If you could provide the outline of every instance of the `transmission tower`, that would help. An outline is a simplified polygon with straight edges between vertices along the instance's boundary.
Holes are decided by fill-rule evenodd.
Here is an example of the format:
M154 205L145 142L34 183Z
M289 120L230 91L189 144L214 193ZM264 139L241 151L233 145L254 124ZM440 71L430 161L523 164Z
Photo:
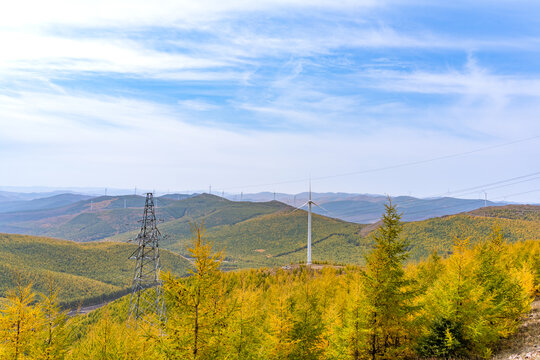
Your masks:
M147 193L142 222L141 229L139 233L135 239L138 243L138 247L130 257L130 259L135 259L136 263L131 295L129 313L129 318L148 320L150 315L155 315L158 321L163 321L165 316L164 299L162 292L162 283L159 276L161 268L160 264L159 245L161 234L158 229L155 211L153 193Z

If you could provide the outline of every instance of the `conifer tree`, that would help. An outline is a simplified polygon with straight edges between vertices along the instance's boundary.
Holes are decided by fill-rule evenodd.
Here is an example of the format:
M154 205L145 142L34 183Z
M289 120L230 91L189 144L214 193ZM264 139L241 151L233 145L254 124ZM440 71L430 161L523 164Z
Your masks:
M293 293L293 275L283 270L278 270L276 274L271 278L266 279L265 286L268 289L264 292L265 302L265 311L267 315L265 324L265 336L264 347L269 359L287 359L293 347L294 342L290 338L290 334L293 324L293 316L290 305L292 301Z
M36 332L41 328L39 309L32 306L35 296L31 288L31 284L24 286L21 277L18 276L15 289L8 291L6 299L1 303L0 312L0 353L3 359L10 360L14 360L33 359L32 352L36 339Z
M290 340L293 345L288 359L295 360L305 359L312 360L322 358L324 341L322 337L326 325L322 322L322 309L320 303L321 293L315 289L310 278L312 275L310 269L303 269L301 274L299 287L297 288L297 292L290 304L293 316L292 328L290 330Z
M350 295L350 317L348 343L348 351L352 359L357 360L361 358L365 340L364 331L363 331L366 326L365 322L366 302L365 296L362 291L361 285L357 279L353 284L353 288Z
M162 359L156 350L154 340L158 336L153 333L156 329L145 323L139 323L137 327L126 326L126 323L119 321L112 316L108 309L101 314L100 319L90 327L85 335L72 349L68 358L75 360L83 359L102 360L111 360Z
M366 267L364 281L364 287L366 295L367 309L367 329L366 350L371 359L387 359L402 356L408 339L408 318L414 309L410 303L414 295L410 289L411 281L406 278L403 267L403 263L408 254L407 250L408 242L401 238L402 225L400 221L401 216L389 199L389 204L385 205L386 211L382 219L382 223L373 237L375 246L366 258Z
M68 330L66 327L67 315L67 311L62 311L57 300L58 296L58 290L55 286L51 277L48 277L48 291L47 295L41 295L42 299L38 305L42 319L41 331L39 332L37 342L33 353L34 359L53 360L51 359L59 360L64 358L68 344Z
M231 293L230 305L235 311L229 319L229 323L227 327L226 336L228 358L241 360L260 359L262 355L260 352L263 335L263 328L262 323L266 314L263 314L260 305L261 301L261 289L256 288L254 283L255 281L254 270L239 276L235 291Z
M500 336L506 336L514 332L518 325L518 320L521 314L528 310L531 301L526 290L520 284L518 279L513 275L504 253L506 248L503 235L500 227L495 227L492 231L487 240L481 243L476 249L475 256L479 264L475 272L475 276L480 286L484 288L486 294L490 299L492 304L490 313L486 314L494 332L494 341Z
M230 311L226 308L226 301L225 297L227 290L221 276L220 267L223 257L222 252L214 252L212 243L206 238L204 225L192 224L193 244L188 250L193 259L194 267L189 278L179 279L169 273L163 275L165 293L168 303L168 319L165 331L165 344L162 348L167 357L173 359L195 359L216 358L223 346L220 336Z
M486 350L483 344L490 331L485 315L490 306L488 297L474 276L477 264L470 247L470 242L469 238L462 239L456 238L453 248L453 253L446 263L445 271L428 290L425 301L426 313L428 320L428 332L418 340L418 349L421 355L428 356L460 357L475 353L472 355L481 355ZM476 345L476 350L471 349Z

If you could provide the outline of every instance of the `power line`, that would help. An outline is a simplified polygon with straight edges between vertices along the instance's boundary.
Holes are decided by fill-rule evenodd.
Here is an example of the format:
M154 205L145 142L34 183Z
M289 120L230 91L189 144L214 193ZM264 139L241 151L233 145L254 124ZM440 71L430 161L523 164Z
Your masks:
M442 207L426 209L427 210L420 210L412 212L407 212L403 214L405 215L412 215L430 212L438 210L461 207L464 205L462 204L459 204L455 205L450 205ZM501 196L493 198L493 200L522 195L526 194L540 191L540 189L535 189L533 190L517 193ZM381 218L379 217L377 218L367 219L364 221L373 221L378 220ZM481 203L485 201L481 199L480 199L476 200Z
M447 196L452 195L461 194L461 196L469 194L474 192L465 193L463 192L473 189L493 190L494 189L513 185L529 181L535 180L540 178L540 177L527 178L533 176L540 174L540 171L528 174L510 178L490 183L485 184L445 193L433 195L422 199L417 199L419 198L412 199L398 203L398 206L404 206L415 203L423 201L428 201L425 199L434 198L438 198L444 195ZM358 207L348 212L341 213L339 216L331 211L324 209L325 210L334 217L339 218L346 217L350 214L358 214L365 210L376 210L372 208L378 206L374 203L364 207ZM518 179L522 179L519 181L513 182L509 184L505 184L506 183ZM490 186L492 185L497 185L499 186ZM503 184L505 185L498 185L499 184Z
M333 178L350 176L377 172L422 164L468 155L493 149L504 147L528 141L539 139L540 135L524 138L508 142L467 151L421 160L409 162L382 167L337 174L315 177L310 178L313 180L324 180ZM227 187L222 188L223 191L227 190L260 187L264 187L287 184L306 182L308 178L301 178L303 179L290 180L271 183L257 184Z

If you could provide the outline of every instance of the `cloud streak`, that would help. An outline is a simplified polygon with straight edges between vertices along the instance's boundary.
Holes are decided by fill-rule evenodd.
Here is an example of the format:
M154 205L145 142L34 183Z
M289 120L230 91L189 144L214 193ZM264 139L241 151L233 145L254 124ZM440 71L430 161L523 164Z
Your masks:
M540 33L529 31L517 37L503 29L469 35L451 27L452 19L443 18L449 8L425 7L427 16L413 11L419 2L395 1L204 1L166 1L152 4L142 1L87 2L55 0L51 2L12 2L0 15L0 126L0 155L12 171L3 180L10 184L35 184L36 175L43 185L81 185L136 186L177 188L228 187L303 178L310 172L321 176L423 158L423 154L446 154L540 133L536 114L540 111L540 73L535 69ZM480 155L441 167L400 172L399 178L354 178L319 184L326 190L401 193L412 191L428 195L445 189L470 186L457 175L468 171L478 184L499 171L502 161L509 164L503 171L527 173L532 157L540 155L536 147L526 145L517 152L499 152L492 158ZM134 184L141 168L160 174L161 183ZM290 188L262 190L299 191L303 188ZM464 13L470 8L462 4L454 6ZM434 25L429 16L447 23ZM139 145L151 142L151 149Z

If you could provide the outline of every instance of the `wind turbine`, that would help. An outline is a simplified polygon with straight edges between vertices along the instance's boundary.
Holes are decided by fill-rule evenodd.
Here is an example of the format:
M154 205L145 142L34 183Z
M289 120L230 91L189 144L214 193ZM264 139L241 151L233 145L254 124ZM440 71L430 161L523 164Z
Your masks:
M312 264L311 259L312 250L311 252L312 239L311 233L312 215L312 205L318 206L320 208L328 212L328 210L324 209L324 208L313 201L312 202L311 193L311 180L310 178L309 185L309 194L308 201L299 207L298 207L291 212L291 213L302 208L307 205L308 205L308 225L307 248L307 265L311 265Z

